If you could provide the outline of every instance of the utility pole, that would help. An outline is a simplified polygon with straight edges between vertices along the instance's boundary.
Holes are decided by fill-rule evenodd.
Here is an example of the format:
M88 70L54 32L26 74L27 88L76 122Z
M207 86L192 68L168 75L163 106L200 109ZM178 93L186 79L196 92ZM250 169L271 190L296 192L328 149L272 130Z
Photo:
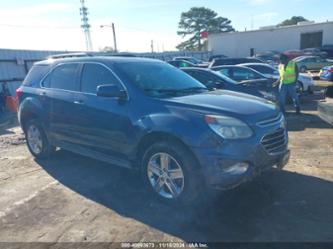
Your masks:
M155 41L151 40L151 53L154 53L154 42Z
M91 27L88 21L89 21L88 16L88 9L85 5L85 0L80 0L81 3L80 14L82 17L81 19L82 23L81 27L83 30L85 35L86 49L88 51L92 51L93 49L91 37L90 32L90 27Z
M113 35L114 51L117 52L118 52L117 46L117 42L116 35L115 26L113 22L111 25L101 25L100 28L109 27L113 28L112 29Z
M115 26L113 22L112 25L113 34L114 44L114 48L115 52L119 51L117 49L117 42L116 37Z
M251 30L254 30L254 17L252 14L251 19Z

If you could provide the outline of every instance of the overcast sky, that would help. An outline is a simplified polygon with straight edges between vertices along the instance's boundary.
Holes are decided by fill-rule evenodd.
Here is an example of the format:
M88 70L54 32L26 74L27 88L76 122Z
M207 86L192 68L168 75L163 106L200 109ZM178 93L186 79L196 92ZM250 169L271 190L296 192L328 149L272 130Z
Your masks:
M86 4L89 9L89 14L93 44L95 50L107 46L112 46L112 30L107 28L101 29L100 25L114 22L116 26L119 50L124 51L143 52L150 51L150 41L155 40L155 50L175 50L175 46L182 40L176 35L181 12L186 11L195 6L199 7L203 6L215 10L218 14L231 20L233 25L238 31L276 24L294 15L301 15L311 20L318 22L329 20L333 21L333 9L332 0L86 0ZM56 50L85 50L84 37L80 25L80 18L79 14L80 0L48 0L16 0L12 1L6 0L0 0L0 48Z

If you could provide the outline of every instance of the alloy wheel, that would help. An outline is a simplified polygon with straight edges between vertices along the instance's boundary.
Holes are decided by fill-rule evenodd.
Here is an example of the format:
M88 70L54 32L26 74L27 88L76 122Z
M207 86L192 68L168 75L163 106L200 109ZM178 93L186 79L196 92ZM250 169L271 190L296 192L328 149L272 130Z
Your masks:
M43 143L42 136L38 128L34 125L30 125L27 131L27 141L29 145L31 150L37 155L41 153L43 149Z
M150 159L148 163L147 172L150 184L157 193L164 198L173 199L179 196L182 192L184 188L184 174L182 169L180 165L177 160L167 153L157 153L153 155Z

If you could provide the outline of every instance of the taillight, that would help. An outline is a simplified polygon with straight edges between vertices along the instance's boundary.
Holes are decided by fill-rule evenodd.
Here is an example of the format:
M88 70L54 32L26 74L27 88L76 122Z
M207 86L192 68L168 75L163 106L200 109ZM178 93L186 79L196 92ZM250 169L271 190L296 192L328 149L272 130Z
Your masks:
M21 88L17 88L19 89L16 89L16 101L19 101L19 99L21 96L23 92Z
M333 68L329 69L327 71L331 73L333 73Z

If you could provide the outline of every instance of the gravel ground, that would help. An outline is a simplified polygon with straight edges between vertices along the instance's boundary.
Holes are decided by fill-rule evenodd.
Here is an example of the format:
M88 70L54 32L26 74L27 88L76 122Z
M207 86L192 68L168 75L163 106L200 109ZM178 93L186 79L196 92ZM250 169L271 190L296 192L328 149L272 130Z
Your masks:
M26 147L23 135L14 118L5 124L0 125L0 241L13 242L81 242L92 241L96 242L145 241L281 241L311 242L326 241L333 242L333 128L319 119L316 111L317 99L316 95L303 99L304 113L300 116L288 114L288 126L290 139L291 159L285 170L269 172L248 183L242 185L236 189L225 192L210 192L208 200L193 208L177 208L165 206L153 200L146 194L136 173L61 150L49 159L37 161L30 155Z

